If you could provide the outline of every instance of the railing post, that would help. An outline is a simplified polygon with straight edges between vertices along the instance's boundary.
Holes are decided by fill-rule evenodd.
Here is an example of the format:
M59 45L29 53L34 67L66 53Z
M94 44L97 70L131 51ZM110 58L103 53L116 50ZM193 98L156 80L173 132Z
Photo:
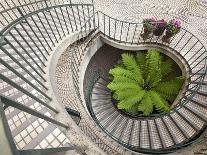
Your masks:
M7 44L7 43L4 38L4 37L0 32L0 46L3 46Z
M24 17L24 15L20 8L21 7L17 7L17 9L21 16ZM25 23L25 20L22 20L23 23Z
M44 0L45 3L47 8L49 7L46 1L48 0ZM49 12L48 8L46 11Z

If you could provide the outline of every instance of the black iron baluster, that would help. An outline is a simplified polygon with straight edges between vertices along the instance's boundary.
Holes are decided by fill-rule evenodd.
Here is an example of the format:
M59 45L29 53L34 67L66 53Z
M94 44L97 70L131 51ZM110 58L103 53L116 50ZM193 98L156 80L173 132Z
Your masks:
M110 21L111 21L109 16L108 15L109 21L109 38L111 38L110 35Z
M25 14L28 14L24 7L21 7L21 10L23 10ZM19 8L20 9L20 6L22 6L22 4L21 3L20 0L17 0L19 2L20 6L17 7L17 10ZM24 14L22 12L20 12L21 16ZM18 10L18 11L20 11Z
M89 6L87 4L86 8L87 6L87 12L88 16L87 21L90 17ZM89 21L89 30L91 27L91 25Z
M7 23L9 23L8 19L5 17L3 13L1 13L1 16L5 19ZM0 4L4 9L4 7L0 2ZM8 15L8 12L7 13ZM5 25L5 24L4 23L4 25Z
M34 59L30 54L19 41L10 31L9 33L10 35L17 43L24 51L29 57L37 66L41 71L41 72L45 74L44 70L42 68ZM5 41L7 41L10 46L14 49L15 49L15 52L29 65L38 75L42 75L38 72L37 71L30 63L31 62L26 61L28 60L24 58L20 51L18 51L5 37Z
M66 7L67 15L69 20L70 26L72 30L73 33L74 31L73 26L71 20L68 9L67 5Z
M47 29L40 18L38 14L37 15L37 16L40 22L48 36L51 41L53 45L54 46L55 46L54 42L51 37ZM33 20L33 16L32 19L35 24L36 25L37 25L34 19ZM52 29L51 30L53 33Z
M81 6L82 8L83 20L84 18L84 23L86 23L85 14L84 8L82 4Z
M134 39L137 27L137 23L135 26L135 28L132 39L131 46L133 43Z
M50 18L51 18L56 29L60 38L61 40L62 38L60 34L59 30L57 26L53 16L50 9L49 11L48 9L49 15L50 13ZM55 8L54 7L54 9L55 9Z
M19 31L16 27L14 28L24 41L33 52L37 57L40 61L43 66L44 64L45 68L46 66L43 61L39 56L34 50L28 42L24 37Z
M21 22L20 24L23 29L25 33L26 31L27 36L29 37L32 42L37 48L45 60L47 60L47 57L45 56L40 48L36 43L27 30L27 28L26 30L24 26ZM25 40L26 40L26 39L25 38ZM29 44L29 43L28 42L28 44ZM31 45L30 44L30 46L31 46ZM44 66L45 66L45 65L44 64Z
M142 146L141 145L141 140L142 142L141 135L142 134L141 131L142 129L141 124L141 120L139 120L139 136L138 147Z
M122 33L123 23L122 21L121 27L121 31L120 38L120 43L121 41Z
M196 55L203 49L204 49L204 52L197 57L196 60L200 57L202 56L200 55L204 55L202 54L206 52L204 47L203 47L198 50L200 51L197 51L197 53L191 56L187 61L187 62L191 62L190 61L193 57L194 59Z
M117 21L118 20L112 19L115 20L115 24L114 33L114 40L116 40L116 33L117 25Z
M10 6L7 1L5 1L9 8L14 14L16 17L17 19L18 17L14 11ZM13 21L14 20L8 11L4 12L7 13L11 20ZM1 2L0 4L4 11L5 9L6 11L6 9ZM0 14L3 15L3 13Z
M103 14L104 16L104 36L106 36L105 31L105 14Z
M192 66L191 70L195 69L193 68L196 67L199 63L207 58L207 56L206 56L202 59L193 67ZM196 61L198 60L196 59L188 65L190 65L190 66ZM206 52L206 51L205 50L205 52Z
M32 31L33 33L36 37L44 49L49 56L49 53L45 46L37 35L33 28L29 23L26 18L25 20L26 22Z
M144 32L144 28L142 23L142 28L140 34L139 32L140 36L139 34L137 45L139 45L140 41L141 34ZM145 40L144 41L145 43Z
M73 16L76 28L76 32L78 29L77 24L74 12L73 6L71 6Z
M34 23L36 28L37 28L40 33L42 37L45 41L50 49L51 51L52 49L50 45L43 34L39 27L31 15L31 18L33 22ZM54 46L54 44L52 40L44 26L43 27L45 31L49 37L49 38L51 41ZM42 24L42 23L41 22L41 24Z
M39 80L29 71L28 72L28 68L27 70L23 65L22 66L20 62L16 60L17 59L13 57L5 48L1 47L0 48L6 55L7 55L16 63L28 74L40 84L40 85L46 89L48 88L46 87L45 87L43 83ZM40 78L42 78L45 83L47 81L42 77Z
M58 42L57 38L48 20L44 12L42 12L49 26L52 33L55 38L56 42ZM38 14L37 13L39 20L41 20Z
M65 17L63 13L62 7L60 7L61 12L65 25L66 28L69 35L69 30L66 22Z
M193 47L197 46L196 45L199 41L198 39L192 46L183 56L184 58L193 48Z
M51 101L52 100L51 97L50 97L46 94L39 88L32 83L31 81L27 80L27 78L26 78L17 71L12 67L0 58L0 63L2 64L15 74L25 82L27 83L37 91L39 92L45 97ZM46 90L48 90L47 88Z
M128 27L127 34L125 42L125 45L127 43L128 33L129 33L130 25L132 23L129 23Z
M62 30L64 37L66 35L63 29L62 22L61 24L60 17L58 15L56 8L54 8L56 16L57 16L59 23L60 26ZM60 6L60 8L61 8L61 7ZM60 38L61 38L61 37L60 36Z
M46 81L44 77L33 67L35 66L32 66L28 60L24 58L24 57L21 53L21 52L16 49L5 37L5 41L9 44L7 45L11 45L10 46L25 62L39 75L44 81ZM41 67L42 74L43 72L45 75L44 69L43 71ZM5 53L6 51L8 56L8 52L7 50L6 50L4 50ZM14 61L11 56L10 58Z
M182 36L179 40L179 42L178 40L176 44L173 48L175 49L180 42L181 39L182 41L182 39L187 32L188 31L185 31Z
M184 48L184 47L188 44L191 39L192 39L193 35L191 33L191 36L187 41L182 47L180 50L181 52Z
M78 17L80 25L81 28L82 26L82 22L81 21L80 14L78 6L76 6L77 11L78 13Z

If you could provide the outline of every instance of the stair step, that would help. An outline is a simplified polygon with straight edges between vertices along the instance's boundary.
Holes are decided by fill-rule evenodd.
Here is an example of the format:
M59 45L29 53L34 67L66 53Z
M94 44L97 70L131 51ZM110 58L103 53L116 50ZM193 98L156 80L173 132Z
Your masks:
M150 149L151 148L150 143L150 134L148 130L148 128L147 121L141 121L140 138L141 139L140 148L146 148Z
M151 148L154 149L158 149L162 148L161 139L159 136L159 135L158 131L154 122L154 120L148 120L148 124L150 136Z
M184 141L185 139L186 141L186 139L182 133L179 129L178 127L177 129L177 127L174 123L168 116L164 116L163 119L167 126L176 144L178 144Z
M180 113L172 113L171 116L175 122L176 122L180 129L181 131L182 129L183 133L185 133L186 136L191 137L196 133L196 129L192 128L195 126L191 126L187 121L187 117L185 120L184 118L186 117L181 117L183 116L178 114Z
M157 118L159 119L155 119L155 121L157 125L160 135L161 139L161 141L163 141L164 148L165 147L169 147L174 145L173 139L171 138L170 134L164 124L162 120L163 119Z
M130 144L132 144L134 146L139 146L141 142L140 136L141 128L141 124L140 126L141 122L139 120L135 120L134 123L134 128L132 132L131 137Z

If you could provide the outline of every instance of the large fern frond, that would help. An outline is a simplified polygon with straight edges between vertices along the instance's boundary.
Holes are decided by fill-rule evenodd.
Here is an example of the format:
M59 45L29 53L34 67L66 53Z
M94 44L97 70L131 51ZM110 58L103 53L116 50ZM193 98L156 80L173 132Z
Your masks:
M142 81L142 78L139 76L137 76L136 72L128 70L124 68L120 67L115 67L117 68L110 69L109 74L113 75L114 77L118 76L122 76L127 77L134 80L138 82Z
M112 81L113 82L110 82L107 86L110 90L115 91L124 90L129 89L140 90L141 88L137 85L136 85L133 83L116 83Z
M144 53L137 53L136 58L136 60L139 65L142 75L143 79L146 79L146 74L147 70L145 66L146 62L146 54Z
M120 101L117 105L118 109L129 109L135 104L141 101L144 95L145 95L145 91L143 90L139 92L139 94L133 96Z
M179 92L182 85L184 81L184 78L182 77L176 77L176 78L172 80L166 81L159 83L159 85L158 85L153 89L155 90L161 94L162 94L162 96L166 99L170 101L174 100L177 95Z
M170 106L168 104L158 93L154 91L150 91L150 96L153 102L153 104L155 107L155 109L161 113L162 112L168 112L170 110Z
M130 70L134 70L137 69L138 65L137 67L137 63L133 55L132 54L124 53L120 56L122 56L122 61L126 68L126 69Z
M139 66L136 61L135 57L131 54L125 53L122 54L122 59L123 63L125 66L127 70L133 71L134 75L133 75L136 80L140 85L143 79L141 71Z
M167 75L172 71L173 62L172 59L168 58L167 60L161 62L161 70L162 78L163 78Z
M155 49L149 49L146 56L146 67L148 71L147 77L146 79L146 83L147 83L152 87L156 86L161 80L161 71L160 66L161 60L159 52Z
M116 76L113 78L113 82L118 83L134 83L135 85L138 84L137 81L136 81L133 79L127 77L121 76Z
M146 92L143 98L138 106L138 111L141 111L145 116L149 116L153 111L153 103L151 99L150 94L149 92Z
M131 89L124 89L126 90L122 90L116 91L117 97L118 100L122 100L126 98L129 98L136 95L140 93L141 90Z

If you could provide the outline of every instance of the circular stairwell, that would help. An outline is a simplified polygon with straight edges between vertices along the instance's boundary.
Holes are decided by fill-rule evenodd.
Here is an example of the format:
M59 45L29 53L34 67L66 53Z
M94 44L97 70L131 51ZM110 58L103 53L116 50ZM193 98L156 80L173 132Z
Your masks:
M201 133L206 126L206 119L205 114L207 109L204 100L206 100L206 96L203 91L206 87L206 77L204 80L198 93L192 98L190 102L181 106L176 108L178 110L173 110L168 114L157 116L150 118L134 118L127 116L122 113L115 107L111 97L111 91L105 86L109 83L108 74L109 69L115 65L120 56L123 51L106 45L104 46L92 57L85 74L84 85L84 92L89 111L93 118L100 128L106 132L110 137L126 147L135 151L153 153L163 153L168 150L169 152L173 151L173 148L178 148L182 146L179 144L186 144L193 140L197 136Z
M17 87L1 80L0 86L0 92L11 99L21 103L50 117L55 118L57 114L42 105L43 102L49 105L51 99L42 94L48 90L44 86L45 71L44 69L48 58L57 42L66 35L73 33L75 30L80 28L89 15L83 16L84 13L82 9L85 8L85 14L88 10L86 5L85 7L80 6L79 8L73 7L51 9L50 11L40 12L28 17L10 30L6 37L8 43L2 42L0 51L1 59L1 74L40 99L41 100L35 100L24 93ZM194 83L188 88L193 88L194 84L199 84L199 88L194 97L174 114L160 118L149 120L133 120L126 118L115 111L111 105L106 103L105 109L112 109L108 112L113 115L104 119L100 107L103 107L104 102L91 102L98 116L95 120L104 125L102 129L106 129L113 134L117 129L117 123L122 117L125 122L129 122L128 126L124 127L120 124L120 130L114 138L115 139L119 138L128 145L130 143L137 147L130 149L137 151L148 149L161 149L179 144L192 137L200 131L206 124L206 81L206 75L201 84L196 77L203 75L202 65L198 65L192 71ZM5 113L16 145L18 149L32 149L55 148L65 146L70 146L74 142L65 134L65 130L51 123L22 111L12 107L5 107ZM70 62L66 58L70 59L72 57L69 52L73 48L69 47L61 57L57 69L56 75L59 80L57 83L60 96L63 100L61 100L64 106L69 106L81 112L81 121L79 125L85 134L91 139L86 142L92 141L108 154L125 154L129 153L120 145L111 140L109 136L101 131L92 121L79 101L79 97L76 94L76 89L70 80L66 81L61 77L64 73L66 78L71 77ZM9 23L22 16L18 9L8 10L16 5L25 5L20 7L24 15L36 10L46 7L45 2L36 2L28 6L23 4L27 1L9 2L5 1L4 3L0 3L5 12L1 13L1 20L0 22L1 28L5 28ZM133 33L126 31L129 27L127 22L122 25L125 29L124 33L120 37L121 21L116 27L119 33L115 33L115 26L110 30L102 25L100 28L102 34L105 30L105 39L108 39L122 42L136 40L140 38L133 38ZM106 78L100 76L94 86L92 93L92 99L104 97L110 102L106 96L108 90L104 88L107 82ZM190 48L186 42L191 37L183 31L176 36L184 41L176 45L176 42L172 42L172 47L176 46L176 51L182 50L184 54ZM199 61L207 57L203 48L199 52L194 55L186 54L190 66L196 65L196 59L200 57ZM27 83L10 69L5 63L15 70L40 89L42 93ZM132 138L131 135L136 135L137 131L133 130L133 133L125 132L130 125L134 126L131 130L140 126L141 134ZM194 50L199 48L199 44L196 39L190 42L191 45L197 45ZM186 26L195 36L199 34L197 31L192 30L190 26ZM108 20L113 20L103 15L100 21L105 24L103 17ZM47 2L48 6L56 5L61 2L54 2L55 4ZM143 144L140 143L139 139L144 139ZM88 13L93 15L93 8ZM104 95L97 96L97 92ZM137 29L138 34L142 29ZM110 125L110 120L115 123ZM132 38L125 38L129 35ZM147 15L141 15L142 18ZM190 132L186 131L187 127ZM124 132L123 136L119 135ZM188 46L182 47L186 44ZM160 131L162 135L159 136ZM115 21L111 25L115 24Z

